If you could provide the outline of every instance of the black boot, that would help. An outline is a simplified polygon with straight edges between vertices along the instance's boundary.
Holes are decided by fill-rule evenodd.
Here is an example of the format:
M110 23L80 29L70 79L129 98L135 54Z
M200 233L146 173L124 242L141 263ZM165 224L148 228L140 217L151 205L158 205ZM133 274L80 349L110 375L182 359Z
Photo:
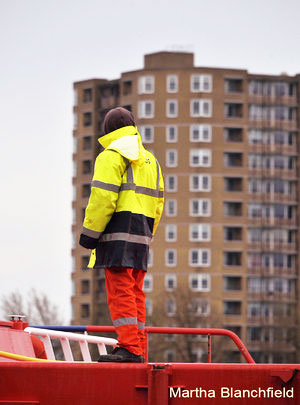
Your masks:
M143 357L141 355L137 355L133 353L132 353L126 349L121 347L117 347L115 348L114 348L111 354L103 355L99 356L98 362L118 362L118 363L122 362L139 363L143 363L144 361Z

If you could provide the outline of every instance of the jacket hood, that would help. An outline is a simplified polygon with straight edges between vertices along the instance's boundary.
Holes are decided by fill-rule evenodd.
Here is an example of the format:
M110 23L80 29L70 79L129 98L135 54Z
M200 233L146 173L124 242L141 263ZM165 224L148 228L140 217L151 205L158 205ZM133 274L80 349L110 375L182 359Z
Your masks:
M137 127L131 126L126 126L111 132L98 139L99 143L106 149L115 150L130 161L140 165L144 163L145 159L145 150L142 144L141 136L138 131Z

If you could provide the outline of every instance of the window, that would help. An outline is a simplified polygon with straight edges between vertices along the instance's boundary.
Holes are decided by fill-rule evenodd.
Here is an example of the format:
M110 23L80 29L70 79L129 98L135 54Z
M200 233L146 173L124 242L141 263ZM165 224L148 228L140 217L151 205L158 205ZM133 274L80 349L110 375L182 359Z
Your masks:
M77 175L77 161L74 160L73 163L73 177L76 177Z
M209 149L191 149L190 152L190 166L193 167L210 167L211 165L211 150Z
M167 224L165 228L165 240L168 242L173 242L177 241L177 225L173 224Z
M76 112L74 112L73 115L73 127L75 131L78 127L78 116Z
M143 143L153 143L154 141L154 127L152 126L141 126L140 129L142 139Z
M174 316L176 313L176 300L173 298L166 298L165 303L166 315L169 316Z
M89 294L90 292L90 280L84 279L86 280L81 280L81 293L82 295Z
M228 252L224 252L224 265L227 266L241 266L242 264L242 252L230 251L226 251Z
M82 166L82 172L83 174L87 174L91 173L92 169L92 164L91 160L84 160Z
M82 271L86 271L89 270L87 266L88 266L89 260L89 256L82 256L81 259L81 269Z
M150 100L145 100L143 101L139 101L138 106L138 117L141 118L153 118L154 116L154 101Z
M198 191L207 192L211 191L211 176L209 175L203 175L193 174L195 175L190 175L190 182L189 187L190 191Z
M208 299L202 298L192 298L190 302L189 307L191 314L195 315L196 316L208 316L210 313L210 303ZM194 283L195 287L198 283L198 281L195 277ZM200 324L198 327L201 328ZM195 337L200 337L196 335ZM206 341L206 336L205 339Z
M154 253L152 248L149 249L148 262L148 267L153 267L154 257Z
M190 202L190 216L203 216L207 217L211 215L211 200L209 199L191 199Z
M171 192L176 192L177 190L177 176L175 175L167 175L166 178L166 191Z
M210 75L201 75L200 82L200 88L202 92L211 92L212 90L212 76Z
M237 177L224 177L224 191L235 192L239 192L243 191L243 178Z
M241 301L224 301L223 306L224 315L241 315L241 310L242 306Z
M176 75L168 75L167 78L167 92L170 93L176 93L178 90L178 76Z
M164 351L164 359L165 363L172 363L176 361L176 352L174 350L170 349ZM173 336L171 335L166 335L169 336Z
M175 267L177 263L177 250L175 249L166 249L165 254L165 263L167 267Z
M141 94L149 94L154 93L155 87L155 80L154 76L140 76L138 80L138 93Z
M90 184L83 184L82 187L82 198L86 198L90 196L91 187Z
M225 152L224 155L224 166L227 167L242 167L243 165L243 153L241 152Z
M190 113L191 117L211 117L212 115L212 101L208 99L192 99L190 102Z
M169 349L167 350L166 350L164 354L165 362L167 363L171 363L175 361L176 359L176 355L174 350L170 349Z
M76 208L73 207L72 210L72 224L75 225L76 225L76 221L77 223L76 218L77 220L76 215ZM74 190L74 185L73 188ZM76 191L76 188L75 189Z
M202 224L190 224L189 227L189 240L192 241L210 241L211 239L211 228L210 224L204 224L200 223Z
M129 79L125 80L124 80L122 84L123 86L123 94L124 96L128 95L132 93L132 80L127 80Z
M78 149L78 141L76 137L73 137L73 153L76 154L78 150L77 147Z
M153 288L153 276L150 274L146 274L145 279L144 277L143 291L146 292L152 292Z
M206 292L210 291L210 274L201 273L199 274L190 274L189 279L189 286L191 290L191 291L200 292Z
M228 118L242 118L243 116L243 104L239 103L233 103L227 102L226 104L225 102L224 109L225 117Z
M189 265L192 267L202 266L203 267L209 267L210 265L210 253L211 253L210 249L190 249L189 252Z
M166 291L172 291L176 289L177 285L177 279L176 274L172 274L170 273L165 275L165 287Z
M83 90L83 101L84 103L91 102L92 100L92 88L88 88Z
M224 228L224 240L227 241L241 241L242 239L242 227L226 226Z
M212 90L212 76L210 75L198 74L195 74L191 75L191 92L211 92Z
M85 136L83 139L83 150L91 150L92 146L92 137L90 136Z
M212 132L211 125L198 124L194 124L190 126L190 141L193 142L211 142L212 134L211 136Z
M78 104L78 90L76 89L74 89L74 105L77 106Z
M83 124L85 127L88 126L92 125L92 113L90 112L87 112L83 113Z
M105 278L101 278L96 280L96 294L100 295L101 294L105 292L106 291L105 282Z
M151 316L153 312L153 304L152 299L148 298L146 298L145 301L146 312L147 316Z
M177 126L167 126L166 129L166 142L170 143L174 143L178 141L178 139Z
M177 149L167 149L166 152L166 167L177 167L178 163L178 154Z
M90 305L88 304L81 304L81 318L88 318L90 315Z
M166 216L168 217L172 217L177 216L177 200L173 199L167 199L165 202L166 212Z
M199 74L195 74L191 76L191 92L200 92L200 76Z
M172 118L177 117L178 113L178 101L176 100L167 100L166 105L166 116L170 118Z

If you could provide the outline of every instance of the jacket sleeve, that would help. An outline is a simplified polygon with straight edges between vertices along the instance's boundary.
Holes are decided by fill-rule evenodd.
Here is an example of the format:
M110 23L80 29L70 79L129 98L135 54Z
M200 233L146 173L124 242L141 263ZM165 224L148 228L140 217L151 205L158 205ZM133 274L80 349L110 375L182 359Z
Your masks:
M83 246L91 249L95 248L102 233L105 229L115 210L123 175L126 169L126 164L122 156L117 152L110 150L106 150L99 154L95 162L94 176L93 176L91 192L88 205L85 212L85 216L83 224L83 228L79 243Z
M153 230L153 235L155 234L156 230L161 218L163 210L164 204L164 199L163 195L164 191L164 182L161 169L159 165L160 176L159 183L159 189L160 193L162 196L158 198L154 223Z

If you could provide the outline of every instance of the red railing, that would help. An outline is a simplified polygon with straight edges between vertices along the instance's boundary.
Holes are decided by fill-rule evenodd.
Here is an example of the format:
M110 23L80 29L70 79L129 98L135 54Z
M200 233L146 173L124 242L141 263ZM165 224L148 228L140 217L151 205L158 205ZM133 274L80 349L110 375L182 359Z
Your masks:
M211 336L215 335L222 336L226 336L230 338L236 345L240 352L248 363L254 364L255 362L245 346L239 337L233 332L229 330L224 329L208 328L192 328L170 327L145 327L146 339L146 361L148 362L148 333L165 334L180 334L203 335L208 335L208 362L210 363L212 358L211 347ZM115 332L115 328L112 326L100 326L90 325L86 327L88 332Z

